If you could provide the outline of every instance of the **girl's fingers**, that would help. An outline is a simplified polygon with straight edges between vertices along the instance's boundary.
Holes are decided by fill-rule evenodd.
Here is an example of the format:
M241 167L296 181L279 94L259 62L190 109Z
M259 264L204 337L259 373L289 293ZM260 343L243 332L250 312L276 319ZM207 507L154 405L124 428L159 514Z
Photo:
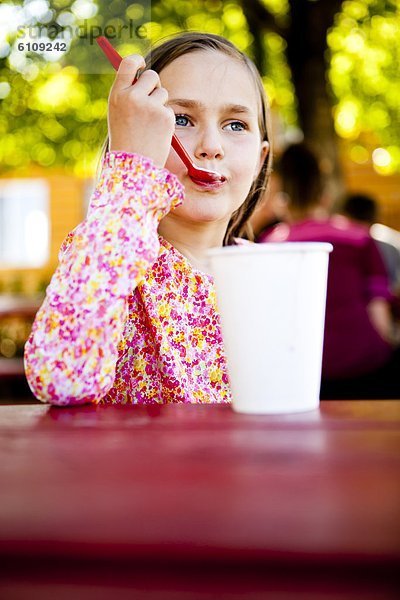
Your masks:
M159 87L155 88L150 94L150 98L164 105L168 102L168 92L165 88Z
M140 76L132 89L135 95L139 95L148 96L152 94L155 90L161 88L161 84L159 76L155 71L149 69L141 73Z
M135 79L138 69L144 69L146 65L143 56L138 54L134 54L123 58L119 66L113 85L113 90L120 91L125 89L131 87Z
M173 109L167 106L168 96L167 90L161 86L159 75L154 71L145 67L145 62L141 56L133 55L122 60L109 98L108 109L108 119L110 138L110 150L123 150L149 157L160 167L164 166L170 151L171 139L175 126L175 117ZM145 69L135 81L138 70Z

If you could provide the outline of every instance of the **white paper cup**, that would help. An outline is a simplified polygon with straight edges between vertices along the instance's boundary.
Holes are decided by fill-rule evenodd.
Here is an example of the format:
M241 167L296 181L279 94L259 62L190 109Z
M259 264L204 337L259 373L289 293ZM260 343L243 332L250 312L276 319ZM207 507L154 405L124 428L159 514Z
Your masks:
M237 412L259 414L275 414L315 410L319 405L329 252L333 249L332 244L315 242L283 242L213 248L208 251L209 266L214 277L232 394L232 407Z

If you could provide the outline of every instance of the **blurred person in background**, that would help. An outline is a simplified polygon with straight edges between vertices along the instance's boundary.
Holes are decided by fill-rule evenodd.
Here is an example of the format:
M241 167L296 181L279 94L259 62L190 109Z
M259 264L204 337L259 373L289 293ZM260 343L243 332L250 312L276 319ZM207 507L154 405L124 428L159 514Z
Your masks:
M375 240L382 255L388 273L389 279L393 292L399 294L400 292L400 233L393 229L379 223L379 213L378 204L375 199L365 194L349 194L344 200L341 210L343 214L353 221L368 228L370 234Z
M400 397L400 379L398 375L400 364L399 350L394 348L390 303L392 298L387 273L379 251L367 229L344 216L330 214L331 200L324 192L324 183L317 158L305 143L291 145L285 150L276 165L276 175L280 180L281 190L287 197L287 221L258 236L257 242L330 242L334 248L330 258L328 281L321 392L321 398L381 398Z

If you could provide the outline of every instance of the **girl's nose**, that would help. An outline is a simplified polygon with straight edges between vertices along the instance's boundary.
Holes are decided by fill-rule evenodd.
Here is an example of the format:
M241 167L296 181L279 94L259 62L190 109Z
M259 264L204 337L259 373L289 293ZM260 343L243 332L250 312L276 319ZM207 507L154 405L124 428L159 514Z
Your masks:
M224 152L222 142L221 135L217 129L209 127L200 132L196 141L196 145L194 155L197 158L209 159L222 158L224 157Z

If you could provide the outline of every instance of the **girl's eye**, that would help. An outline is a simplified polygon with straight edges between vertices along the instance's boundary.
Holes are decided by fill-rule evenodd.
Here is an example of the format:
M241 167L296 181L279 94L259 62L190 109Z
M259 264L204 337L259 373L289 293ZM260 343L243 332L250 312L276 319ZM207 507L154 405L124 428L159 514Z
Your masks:
M244 123L237 121L236 121L228 124L227 127L232 127L232 129L230 130L237 132L243 131L247 129L247 127Z
M175 114L175 125L185 127L192 123L191 122L188 116L184 114ZM239 132L243 131L247 129L247 125L245 123L238 121L233 121L224 127L230 127L232 132Z
M189 118L185 115L182 115L179 114L175 115L175 121L176 125L182 126L186 126L189 122Z

